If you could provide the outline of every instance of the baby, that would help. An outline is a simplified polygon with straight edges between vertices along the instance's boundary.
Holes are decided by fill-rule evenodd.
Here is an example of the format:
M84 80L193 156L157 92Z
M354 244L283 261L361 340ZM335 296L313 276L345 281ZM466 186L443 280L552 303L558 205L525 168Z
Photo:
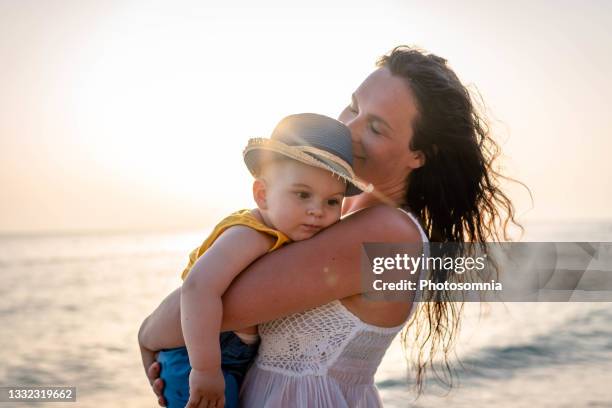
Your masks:
M165 382L164 394L168 408L183 407L189 402L198 406L237 407L239 389L243 378L257 351L258 340L257 327L246 328L236 332L224 332L219 335L222 315L222 295L239 273L259 257L290 242L308 239L339 220L343 197L372 190L356 178L352 169L352 146L350 132L342 123L321 115L307 113L288 116L279 123L269 139L251 139L244 151L244 161L255 178L253 185L253 196L258 208L251 210L241 210L222 220L203 244L191 253L189 263L182 275L181 302L174 315L165 315L150 322L147 317L138 333L145 371L155 359L154 350L161 350L158 357L161 367L161 377Z

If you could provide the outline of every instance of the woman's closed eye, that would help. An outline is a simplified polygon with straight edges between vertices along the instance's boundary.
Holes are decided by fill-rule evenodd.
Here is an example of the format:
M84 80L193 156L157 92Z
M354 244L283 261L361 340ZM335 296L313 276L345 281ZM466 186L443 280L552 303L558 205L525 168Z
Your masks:
M374 134L381 135L382 133L378 124L377 121L374 120L369 123L369 126L371 130Z
M373 133L377 135L382 135L381 125L377 119L373 118L369 121L368 126ZM352 100L346 108L346 110L356 115L357 114L359 113L359 109L355 99L353 98Z

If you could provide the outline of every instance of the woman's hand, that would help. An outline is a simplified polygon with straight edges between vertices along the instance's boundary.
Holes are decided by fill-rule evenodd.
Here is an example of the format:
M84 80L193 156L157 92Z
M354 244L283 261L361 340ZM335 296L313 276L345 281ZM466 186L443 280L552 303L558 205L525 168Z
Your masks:
M154 362L148 367L147 372L147 376L154 392L158 398L158 404L164 408L167 404L163 395L164 381L160 377L160 365L158 362Z

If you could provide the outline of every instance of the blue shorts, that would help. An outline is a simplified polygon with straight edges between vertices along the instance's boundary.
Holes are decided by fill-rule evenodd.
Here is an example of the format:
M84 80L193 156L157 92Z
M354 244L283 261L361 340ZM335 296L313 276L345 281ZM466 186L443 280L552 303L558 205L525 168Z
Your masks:
M221 366L225 382L225 408L237 408L239 390L245 375L257 352L258 344L247 345L232 332L224 332L220 334L221 358ZM184 408L189 398L189 376L191 369L186 347L181 347L170 349L162 350L157 357L161 367L160 378L164 379L164 390L163 394L167 403L167 408Z

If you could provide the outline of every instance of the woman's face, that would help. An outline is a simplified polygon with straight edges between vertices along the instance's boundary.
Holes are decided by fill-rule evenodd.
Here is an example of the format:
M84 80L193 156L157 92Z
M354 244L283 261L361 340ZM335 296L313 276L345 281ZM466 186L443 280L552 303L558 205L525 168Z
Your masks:
M367 77L352 96L351 102L339 116L339 120L348 126L352 135L355 173L363 179L373 184L380 190L391 189L403 186L410 171L423 165L423 155L419 152L411 151L409 147L413 134L412 125L417 115L417 109L415 100L404 79L392 75L388 69L380 68Z

